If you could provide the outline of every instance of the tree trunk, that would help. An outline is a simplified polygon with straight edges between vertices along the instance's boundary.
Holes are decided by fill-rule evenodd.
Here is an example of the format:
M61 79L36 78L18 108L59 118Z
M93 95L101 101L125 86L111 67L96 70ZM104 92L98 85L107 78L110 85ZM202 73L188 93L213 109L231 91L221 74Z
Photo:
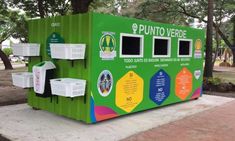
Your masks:
M212 70L213 72L212 56L212 44L213 44L212 40L213 36L212 38L213 30L213 0L208 0L208 16L207 31L206 48L206 55L205 64L204 73L204 77L209 78L209 77L213 77Z
M1 43L0 45L0 57L2 60L4 64L5 68L5 70L12 70L13 68L9 59L2 50L1 47Z
M72 10L73 10L73 14L81 13L85 13L89 11L88 10L89 6L92 1L93 0L71 0Z
M235 67L235 60L234 62L235 58L235 50L232 50L233 58L232 68L233 67Z
M233 23L233 47L235 47L235 15L232 19ZM233 58L233 62L232 67L235 67L235 49L232 49Z
M232 49L232 45L228 39L219 28L214 22L213 24L214 28L217 29L215 28L219 29L217 31L220 36L224 41L227 46Z
M217 58L220 45L220 40L219 35L217 31L219 30L217 28L216 30L215 37L216 43L216 47L214 56L213 61L213 65L212 65L214 69L214 65L216 61L216 57Z
M40 17L43 18L45 17L44 7L43 4L43 0L37 0L38 8Z

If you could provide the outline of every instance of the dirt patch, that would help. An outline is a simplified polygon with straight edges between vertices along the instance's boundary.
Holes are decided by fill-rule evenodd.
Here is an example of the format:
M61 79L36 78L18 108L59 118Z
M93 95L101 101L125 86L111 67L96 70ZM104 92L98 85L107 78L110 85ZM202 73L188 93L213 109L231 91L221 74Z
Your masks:
M14 104L18 104L25 103L26 101L26 96L27 90L25 89L19 88L12 85L12 78L11 74L17 72L22 72L27 71L27 68L25 67L21 68L19 68L12 70L1 70L0 73L0 106L10 105Z

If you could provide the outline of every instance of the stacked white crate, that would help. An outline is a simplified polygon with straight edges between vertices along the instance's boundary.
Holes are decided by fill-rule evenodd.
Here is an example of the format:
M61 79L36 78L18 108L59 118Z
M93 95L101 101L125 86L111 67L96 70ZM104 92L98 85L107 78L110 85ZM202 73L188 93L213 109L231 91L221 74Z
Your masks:
M50 81L52 93L54 95L62 96L67 97L71 97L71 98L79 96L84 96L85 94L86 80L77 79L67 78L61 78L59 79L51 79Z
M12 76L13 85L18 87L25 88L29 88L33 87L33 74L28 72L24 72L20 73L13 73Z
M29 56L27 57L34 56L39 56L40 54L40 44L32 43L23 43L21 44L14 44L12 45L13 53L14 55L19 56Z
M77 79L69 78L61 78L57 79L54 79L50 80L51 88L53 96L54 95L62 96L67 97L71 97L71 98L79 96L84 96L85 94L86 80ZM57 43L55 44L50 44L51 56L54 60L55 59L74 60L85 59L85 55L86 45L84 44L65 44Z
M57 43L59 44L50 44L51 53L51 57L55 59L64 59L71 60L84 59L85 57L85 53L86 45L84 44L61 44Z
M12 47L13 51L13 55L18 56L26 56L24 57L39 56L40 54L40 44L32 43L23 43L19 44L13 44ZM33 74L29 72L24 72L20 73L12 73L12 77L13 85L18 87L25 88L32 88L33 86Z

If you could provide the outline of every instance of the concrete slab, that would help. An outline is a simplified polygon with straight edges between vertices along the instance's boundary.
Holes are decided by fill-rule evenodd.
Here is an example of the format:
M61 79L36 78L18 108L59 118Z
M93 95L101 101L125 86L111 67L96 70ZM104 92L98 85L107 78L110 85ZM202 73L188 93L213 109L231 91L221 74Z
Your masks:
M103 122L97 124L89 125L76 121L72 120L59 116L43 111L35 111L33 110L25 104L10 106L0 107L0 134L12 140L17 141L23 141L27 140L40 141L42 140L47 141L64 141L79 140L83 141L87 140L92 141L98 140L107 141L118 140L123 139L134 134L166 124L170 122L178 120L191 115L223 105L234 100L235 99L229 98L213 96L205 95L203 97L197 100L192 101L165 107L157 109L150 110L143 112L138 113Z

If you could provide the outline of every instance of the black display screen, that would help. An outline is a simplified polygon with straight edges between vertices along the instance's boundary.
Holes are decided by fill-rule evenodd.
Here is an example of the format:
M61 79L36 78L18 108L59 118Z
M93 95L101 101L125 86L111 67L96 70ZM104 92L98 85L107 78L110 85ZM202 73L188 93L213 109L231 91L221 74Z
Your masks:
M179 44L179 55L190 55L190 41L180 41Z
M155 39L154 42L154 55L168 55L168 40L166 39Z
M141 53L140 54L141 50L141 38L139 37L135 37L123 36L122 39L122 54L125 55L140 55Z

